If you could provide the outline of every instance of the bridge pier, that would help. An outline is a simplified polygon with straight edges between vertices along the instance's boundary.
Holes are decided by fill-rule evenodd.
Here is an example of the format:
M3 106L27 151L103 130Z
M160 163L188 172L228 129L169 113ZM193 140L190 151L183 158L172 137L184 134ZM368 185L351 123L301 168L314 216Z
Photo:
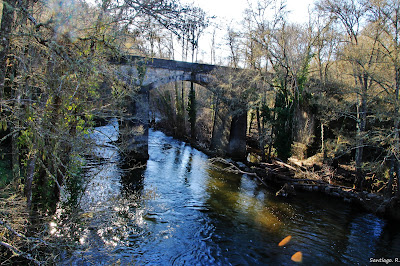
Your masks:
M247 155L246 146L246 140L247 118L247 111L242 111L241 113L237 114L232 117L227 153L228 156L235 160L245 160Z
M141 87L140 91L133 96L128 97L126 104L126 113L120 124L120 137L121 149L125 157L125 163L129 165L133 163L146 160L149 158L148 149L149 121L149 90L145 87Z

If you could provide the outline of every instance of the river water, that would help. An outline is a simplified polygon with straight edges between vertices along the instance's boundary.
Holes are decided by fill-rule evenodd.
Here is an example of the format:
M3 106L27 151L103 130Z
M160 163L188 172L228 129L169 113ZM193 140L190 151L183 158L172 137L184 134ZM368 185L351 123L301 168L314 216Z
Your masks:
M99 144L95 150L97 160L88 161L86 176L90 182L80 202L82 213L76 227L80 228L75 251L61 258L59 265L274 265L294 265L291 256L298 251L302 252L304 265L323 265L330 264L367 265L372 258L400 259L400 226L359 210L337 200L319 195L298 193L294 198L276 198L272 190L260 187L251 177L225 173L210 163L206 155L184 143L157 131L150 130L149 143L150 159L142 169L122 170L119 166L120 159L117 148L112 143L118 139L118 125L115 120L106 126L96 128L91 137ZM282 247L277 244L288 235L292 236L291 242ZM57 231L57 223L51 223L53 232Z

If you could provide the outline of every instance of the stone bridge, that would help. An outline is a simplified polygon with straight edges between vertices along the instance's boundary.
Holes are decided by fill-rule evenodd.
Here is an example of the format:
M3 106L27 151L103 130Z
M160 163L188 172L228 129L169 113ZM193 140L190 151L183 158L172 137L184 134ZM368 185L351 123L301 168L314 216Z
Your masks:
M214 78L213 71L220 69L229 69L225 67L207 64L193 63L154 58L148 58L136 56L126 56L110 62L117 65L117 73L121 79L134 88L131 95L126 98L125 105L126 112L123 120L120 124L120 136L121 140L124 144L124 149L127 157L137 160L143 160L148 159L149 102L149 92L153 89L171 82L180 81L189 81L200 85L204 87L209 87ZM230 156L235 159L243 160L246 156L246 139L247 113L245 113L230 119L230 129L226 130L230 135L227 137L228 143L222 147L219 151Z

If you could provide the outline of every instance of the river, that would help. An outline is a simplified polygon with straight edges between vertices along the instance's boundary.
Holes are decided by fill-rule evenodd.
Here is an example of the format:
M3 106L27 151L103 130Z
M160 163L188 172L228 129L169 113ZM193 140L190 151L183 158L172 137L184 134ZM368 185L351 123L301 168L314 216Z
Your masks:
M95 151L97 158L87 162L86 176L90 182L80 202L81 215L78 224L71 227L80 227L75 251L61 257L59 265L109 265L114 263L124 265L294 265L291 256L298 251L302 252L304 265L348 264L353 265L367 265L372 258L400 259L400 230L397 224L361 211L336 199L317 194L299 194L291 198L277 198L273 191L259 186L254 179L245 175L228 174L213 166L206 155L183 142L174 139L158 131L149 131L149 161L142 169L122 170L119 166L120 159L117 148L113 143L118 137L118 125L115 119L106 126L97 128L91 135L98 145ZM282 248L277 244L288 235L292 236L291 241ZM56 234L58 225L55 221L51 224L52 232Z

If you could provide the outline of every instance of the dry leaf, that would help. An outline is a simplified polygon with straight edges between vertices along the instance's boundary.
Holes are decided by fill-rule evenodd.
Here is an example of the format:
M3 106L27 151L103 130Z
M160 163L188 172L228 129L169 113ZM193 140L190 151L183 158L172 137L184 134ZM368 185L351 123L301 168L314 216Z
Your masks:
M281 241L278 245L279 246L283 246L287 244L291 239L291 235L288 236Z
M302 252L298 251L300 252L297 252L293 255L292 255L291 259L292 261L301 263L302 261Z

